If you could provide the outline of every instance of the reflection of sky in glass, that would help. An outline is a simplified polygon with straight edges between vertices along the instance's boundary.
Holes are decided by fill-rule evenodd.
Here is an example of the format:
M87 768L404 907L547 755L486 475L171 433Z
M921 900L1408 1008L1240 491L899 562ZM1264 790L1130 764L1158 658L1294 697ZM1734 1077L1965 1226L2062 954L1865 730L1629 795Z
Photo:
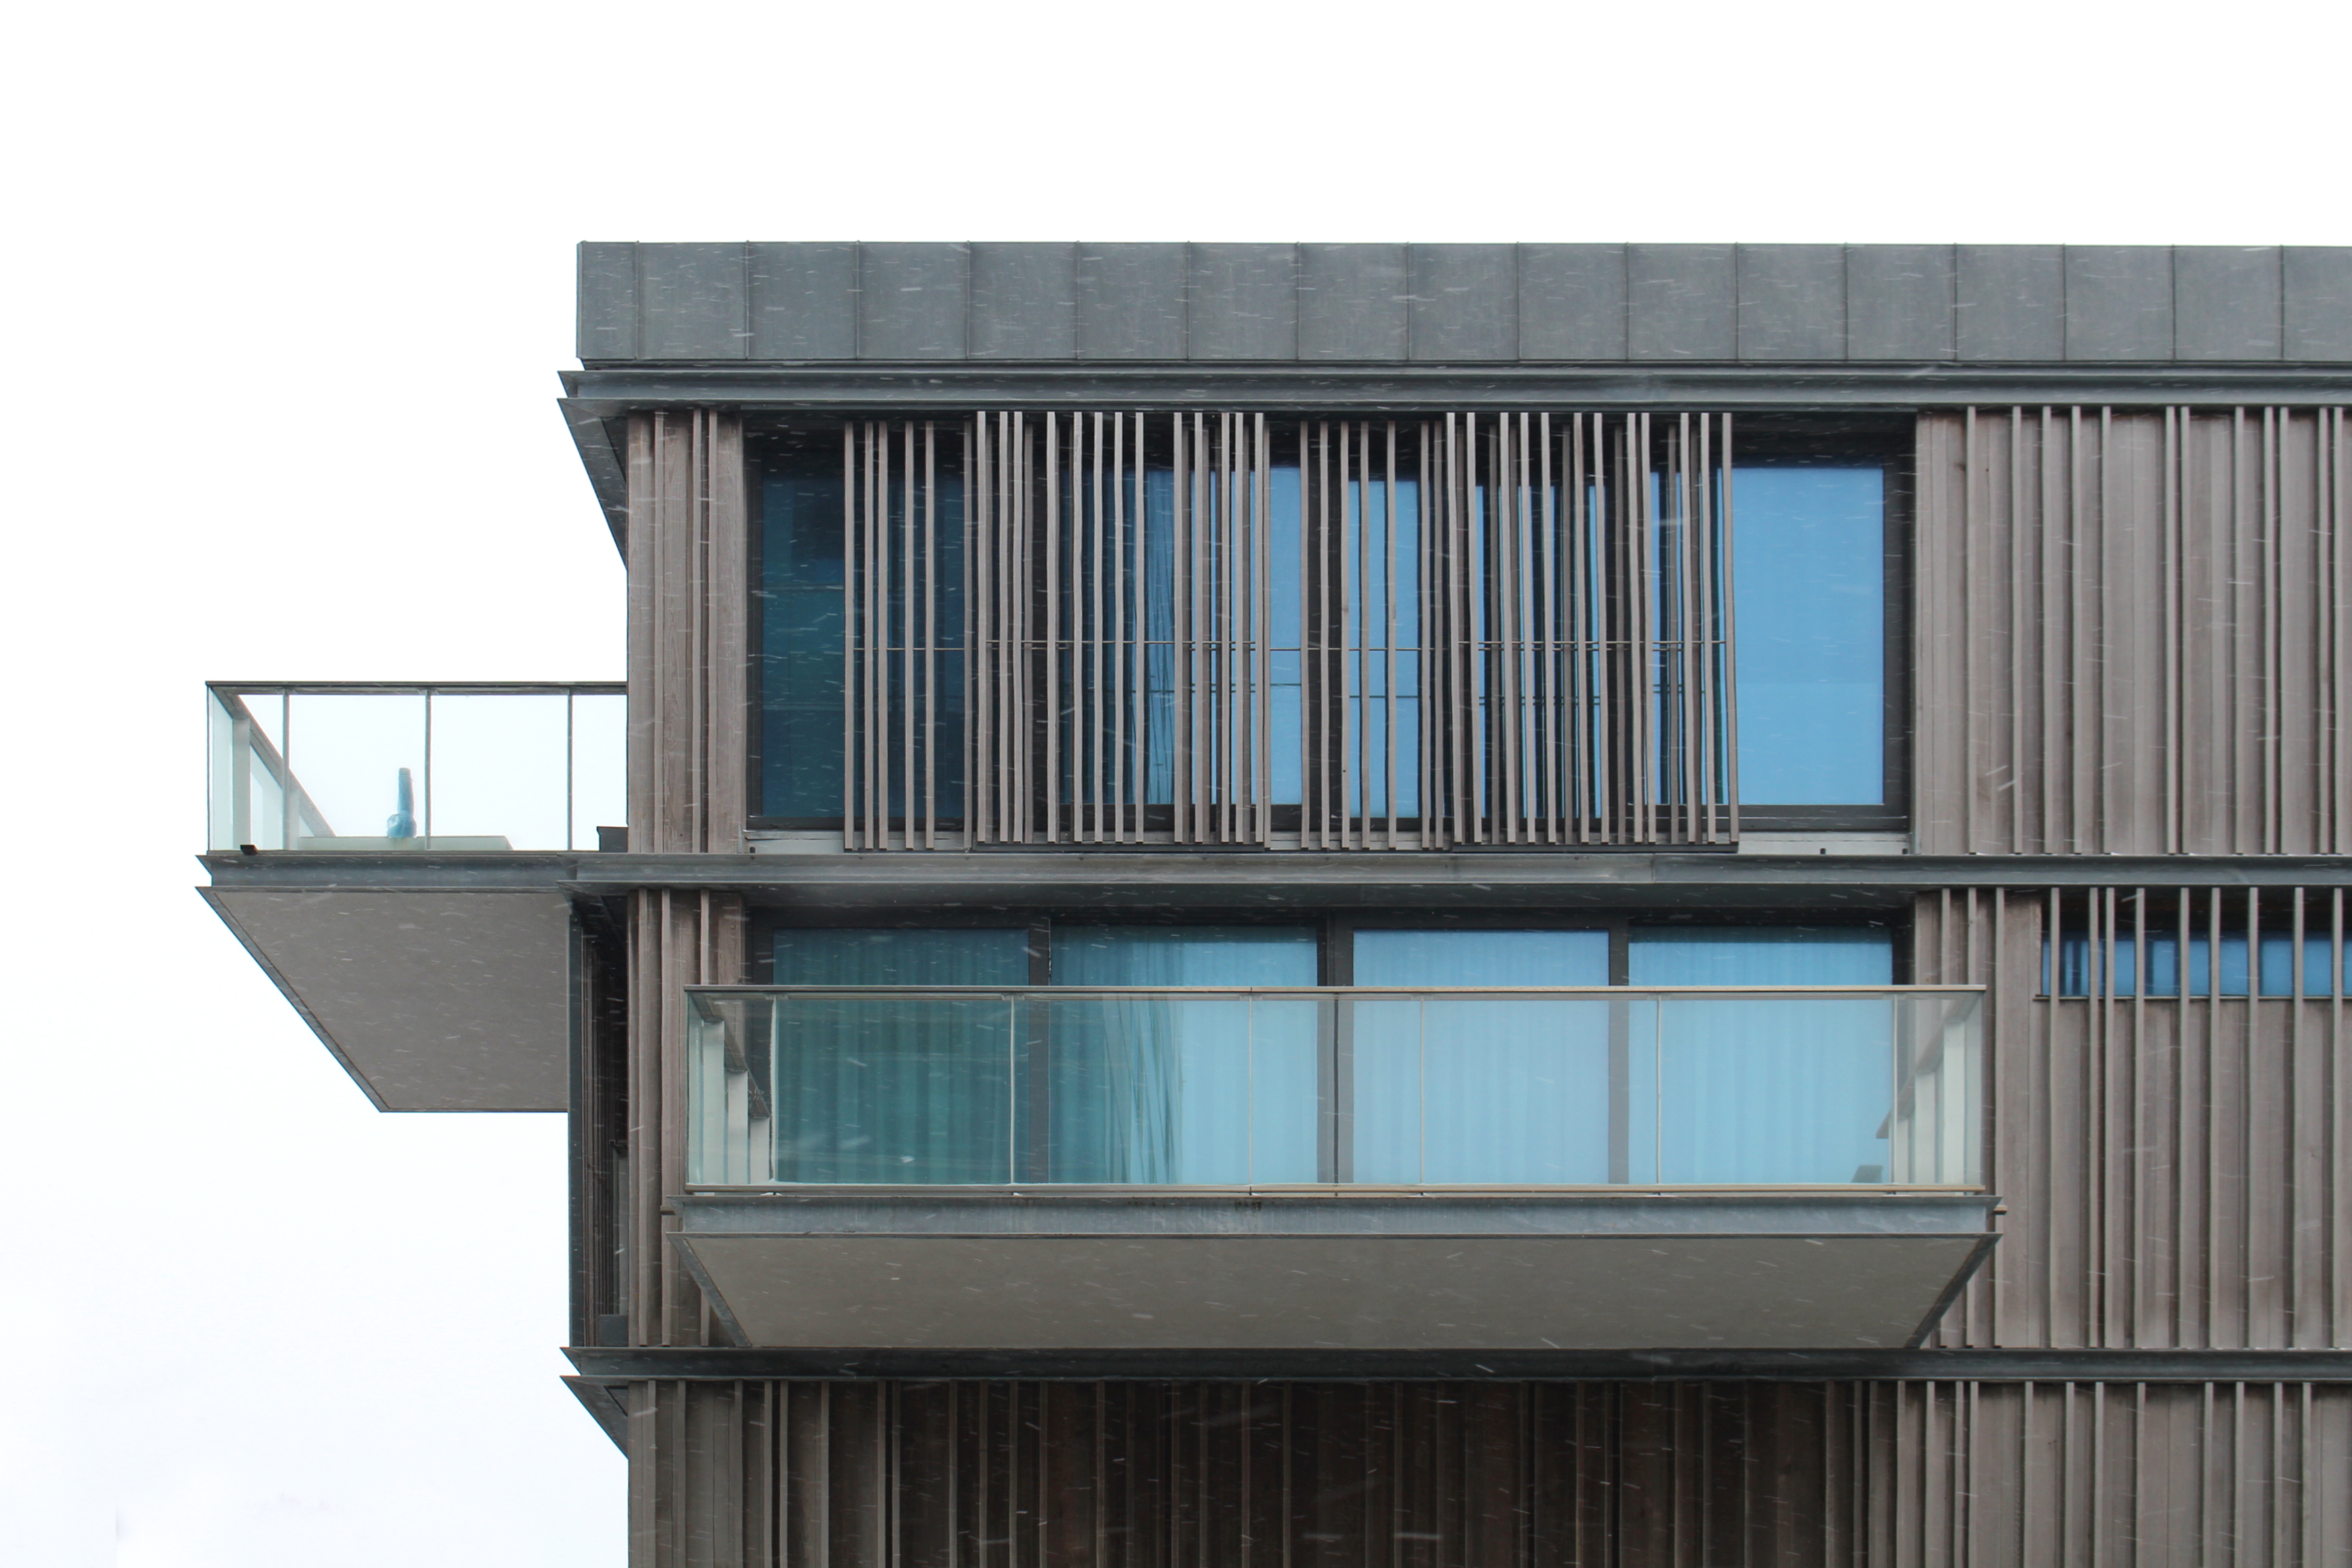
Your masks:
M1655 1127L1656 1180L1683 1184L1801 1183L1837 1184L1883 1179L1887 1158L1886 1128L1893 1104L1893 1002L1884 998L1823 999L1793 998L1703 1000L1678 998L1658 1003L1656 1033L1634 1049L1633 1081L1654 1081L1654 1109L1646 1120Z
M1353 938L1353 983L1358 986L1601 985L1609 983L1609 934L1602 931L1360 930Z
M436 837L502 837L518 851L569 848L566 824L569 701L564 694L436 694L432 700L432 750L429 798L419 801L420 831L425 831L424 814L429 810L429 830Z
M626 698L620 694L575 694L572 700L572 849L598 849L598 827L626 825L625 771Z
M1884 985L1893 984L1892 936L1886 931L1866 928L1808 927L1636 927L1630 932L1630 981L1636 985Z
M378 694L295 694L289 699L289 769L315 803L323 820L338 837L383 837L398 802L398 773L403 767L411 770L417 832L423 834L426 700L422 693Z
M2138 955L2138 938L2129 933L2115 938L2111 963L2102 958L2106 945L2078 931L2060 937L2057 984L2051 985L2048 943L2044 942L2042 990L2068 996L2138 994L2144 969L2147 995L2179 997L2185 978L2189 996L2216 994L2248 995L2250 978L2258 978L2260 995L2292 996L2295 990L2295 941L2291 931L2264 931L2259 936L2259 977L2249 977L2249 942L2243 933L2222 935L2217 965L2210 934L2196 931L2188 938L2189 959L2184 976L2179 932L2155 929L2151 921L2144 965ZM2331 936L2306 934L2304 939L2302 990L2307 994L2332 994L2336 990Z
M1870 805L1884 800L1884 473L1879 468L1741 467L1733 470L1734 565L1740 796L1746 802L1776 805Z

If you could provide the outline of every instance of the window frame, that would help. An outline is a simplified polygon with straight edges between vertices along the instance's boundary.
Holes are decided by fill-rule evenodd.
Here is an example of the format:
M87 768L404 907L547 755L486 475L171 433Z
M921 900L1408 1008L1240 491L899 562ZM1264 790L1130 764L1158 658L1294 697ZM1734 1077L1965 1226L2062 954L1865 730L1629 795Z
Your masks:
M1313 929L1318 941L1318 985L1353 986L1353 938L1357 930L1601 931L1610 936L1610 986L1630 985L1631 934L1634 927L1829 927L1886 931L1891 939L1894 984L1913 984L1908 919L1891 911L1876 917L1813 910L1507 910L1345 911L1213 908L1151 913L1016 908L1002 910L924 910L895 918L855 918L831 912L769 908L750 910L746 958L747 984L763 986L773 983L773 932L785 929L929 930L937 929L1016 929L1029 932L1030 986L1051 986L1051 936L1054 924L1165 926L1237 925Z
M1913 421L1906 416L1842 416L1744 414L1738 416L1736 456L1819 466L1877 466L1885 476L1882 538L1882 801L1878 805L1787 804L1740 799L1741 832L1906 832L1911 826L1914 535L1917 492ZM774 816L764 813L767 708L764 687L765 493L762 479L770 456L782 447L817 447L837 438L851 421L846 415L763 423L748 432L744 447L748 595L744 731L749 830L840 833L844 816ZM1273 830L1285 835L1299 831L1302 807L1286 803L1273 806ZM1454 847L1446 853L1529 853L1559 847L1482 845ZM1657 846L1576 846L1580 853L1651 853ZM982 846L972 852L1052 850L1099 846ZM1172 807L1147 806L1147 826L1166 827ZM961 419L969 410L943 410L893 417ZM1313 413L1285 410L1284 422L1312 420ZM963 830L962 818L940 818L940 828ZM1214 852L1216 846L1177 846L1196 852ZM1168 846L1131 847L1160 851Z
M1905 832L1911 822L1912 605L1914 524L1916 514L1916 448L1910 421L1748 415L1736 425L1735 470L1740 458L1759 456L1795 466L1878 466L1885 476L1882 529L1882 744L1883 801L1877 805L1825 805L1752 801L1742 792L1739 820L1742 832L1809 831Z

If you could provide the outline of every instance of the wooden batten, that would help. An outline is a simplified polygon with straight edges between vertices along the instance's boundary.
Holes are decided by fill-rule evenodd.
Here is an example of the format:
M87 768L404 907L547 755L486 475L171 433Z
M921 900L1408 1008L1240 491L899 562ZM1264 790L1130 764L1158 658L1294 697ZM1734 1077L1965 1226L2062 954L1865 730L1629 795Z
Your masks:
M630 850L640 853L740 853L748 804L748 531L741 418L731 412L688 410L633 415L629 427L630 520L627 537Z
M2342 542L2352 521L2352 443L2344 409L2036 407L1923 414L1917 424L1916 828L1923 853L2340 854L2352 847L2352 740L2342 711L2352 689L2352 552Z
M2268 1383L799 1383L741 1381L632 1384L632 1562L666 1568L885 1568L1336 1564L1482 1564L1496 1568L1663 1568L1689 1563L2104 1563L2132 1561L2160 1542L2175 1562L2322 1564L2352 1551L2352 1385Z

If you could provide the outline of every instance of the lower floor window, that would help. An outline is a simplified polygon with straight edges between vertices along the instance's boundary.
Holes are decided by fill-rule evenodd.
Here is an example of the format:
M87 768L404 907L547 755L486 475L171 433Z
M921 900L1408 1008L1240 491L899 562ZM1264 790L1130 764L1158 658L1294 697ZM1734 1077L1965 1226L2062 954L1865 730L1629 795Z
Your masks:
M1585 930L1062 923L986 928L777 929L770 948L775 984L837 989L772 1003L756 1079L774 1122L775 1180L836 1183L1795 1184L1929 1181L1904 1127L1921 1084L1946 1071L1911 1000L1892 993L1894 935L1885 928L1617 922ZM1320 974L1352 970L1350 987L1315 990Z

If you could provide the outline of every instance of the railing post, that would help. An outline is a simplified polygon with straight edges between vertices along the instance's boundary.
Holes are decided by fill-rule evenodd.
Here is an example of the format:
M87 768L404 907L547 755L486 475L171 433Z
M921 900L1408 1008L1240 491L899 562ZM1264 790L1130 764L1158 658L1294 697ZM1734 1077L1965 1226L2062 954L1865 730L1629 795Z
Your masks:
M1630 1037L1630 998L1612 998L1609 1002L1609 1069L1608 1180L1612 1185L1630 1183L1631 1044Z
M1354 1181L1353 1078L1354 998L1346 996L1326 996L1318 1002L1318 1181L1331 1184L1346 1184Z

